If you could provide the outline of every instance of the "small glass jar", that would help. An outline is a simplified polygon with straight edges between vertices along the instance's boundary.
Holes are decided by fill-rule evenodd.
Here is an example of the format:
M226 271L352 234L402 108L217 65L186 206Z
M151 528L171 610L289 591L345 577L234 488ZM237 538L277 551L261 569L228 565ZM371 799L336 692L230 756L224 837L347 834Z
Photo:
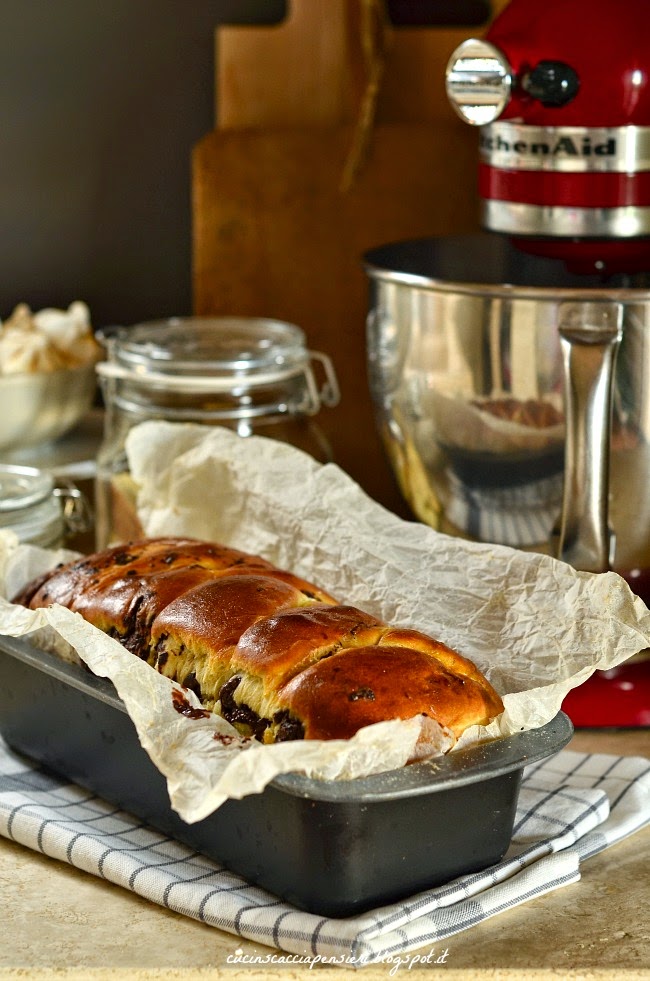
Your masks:
M314 418L322 406L335 406L339 400L339 388L332 363L326 355L307 350L304 332L293 324L265 318L233 317L191 317L149 322L117 330L102 338L108 358L97 366L105 405L104 438L97 457L96 506L96 544L99 549L141 533L135 510L136 489L129 474L125 446L127 433L138 423L151 419L225 426L242 436L263 435L291 443L324 463L332 459L330 445ZM325 378L319 386L312 364L319 363Z
M89 505L81 491L68 481L58 486L50 472L36 468L14 465L0 465L0 528L14 532L21 543L48 548L64 546L66 537L87 531L91 522Z

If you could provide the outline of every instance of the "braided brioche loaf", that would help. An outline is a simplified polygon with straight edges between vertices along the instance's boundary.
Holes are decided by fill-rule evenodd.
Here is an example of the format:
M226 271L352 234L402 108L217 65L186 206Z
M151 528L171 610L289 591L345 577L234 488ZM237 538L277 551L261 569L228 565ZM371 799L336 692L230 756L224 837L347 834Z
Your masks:
M242 733L268 743L301 738L350 738L359 728L378 721L424 714L450 729L457 738L471 724L486 724L503 710L501 699L471 661L416 630L392 628L358 609L342 604L315 586L261 559L231 548L184 538L157 538L112 547L56 569L28 585L13 601L34 609L58 603L82 615L88 622L119 640L129 650L163 674L195 692L205 709L220 713Z

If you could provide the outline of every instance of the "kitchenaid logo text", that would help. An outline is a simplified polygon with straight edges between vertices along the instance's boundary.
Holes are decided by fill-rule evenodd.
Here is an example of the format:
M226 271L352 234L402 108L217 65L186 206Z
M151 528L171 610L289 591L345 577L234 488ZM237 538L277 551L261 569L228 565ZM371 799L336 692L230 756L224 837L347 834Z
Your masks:
M497 122L483 128L480 133L480 149L482 160L493 167L526 170L550 170L581 172L591 171L633 173L650 169L650 127L545 127L506 122Z
M611 137L603 142L593 142L588 136L578 140L569 135L561 135L552 141L548 140L542 141L528 142L519 138L512 142L507 140L500 134L494 135L483 133L480 140L481 150L489 153L496 152L508 154L542 156L584 158L594 156L603 156L615 157L617 153L617 140Z

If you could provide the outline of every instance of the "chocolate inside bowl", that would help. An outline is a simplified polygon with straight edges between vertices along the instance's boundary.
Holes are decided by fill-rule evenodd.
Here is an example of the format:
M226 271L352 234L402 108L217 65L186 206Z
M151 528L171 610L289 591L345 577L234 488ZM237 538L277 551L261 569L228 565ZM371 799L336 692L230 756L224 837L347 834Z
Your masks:
M110 682L38 650L22 640L2 637L0 641L0 732L10 747L112 802L301 909L326 916L343 917L395 901L499 861L509 846L523 769L528 764L557 752L571 739L572 725L562 713L546 726L397 770L356 780L318 781L295 774L278 777L261 793L226 802L206 819L188 825L171 809L165 780L140 745L134 725Z

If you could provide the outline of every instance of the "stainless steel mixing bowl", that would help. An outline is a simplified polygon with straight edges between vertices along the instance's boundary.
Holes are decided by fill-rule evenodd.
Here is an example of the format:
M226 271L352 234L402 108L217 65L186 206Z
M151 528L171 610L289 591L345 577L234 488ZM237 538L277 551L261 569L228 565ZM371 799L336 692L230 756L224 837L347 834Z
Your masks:
M416 516L440 530L465 537L555 553L577 567L597 572L609 566L623 572L650 567L650 281L647 274L606 280L571 274L562 263L526 255L500 236L486 234L456 239L432 239L398 243L373 250L365 257L370 290L367 336L370 385L382 437L403 493Z

